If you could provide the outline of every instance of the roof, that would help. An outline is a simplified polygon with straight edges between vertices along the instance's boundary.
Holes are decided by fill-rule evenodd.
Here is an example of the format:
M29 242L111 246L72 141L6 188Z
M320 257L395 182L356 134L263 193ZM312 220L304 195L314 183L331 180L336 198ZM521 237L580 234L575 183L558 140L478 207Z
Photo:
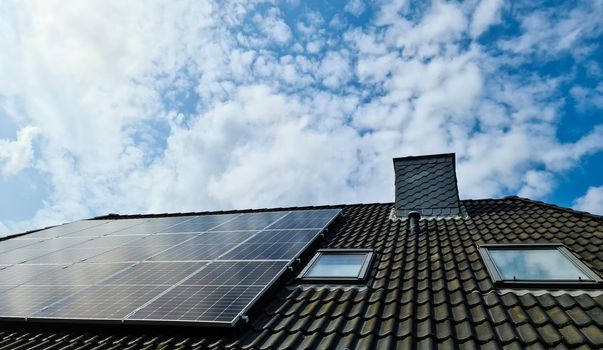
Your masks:
M395 180L395 204L398 217L404 218L412 211L418 211L424 216L455 216L461 214L461 210L456 178L455 153L446 154L394 158Z
M236 329L220 331L214 329L116 326L41 325L24 323L0 324L0 348L164 348L347 348L351 349L370 348L388 349L401 348L501 348L550 348L556 346L572 348L600 348L603 344L603 295L598 291L543 291L499 290L495 288L477 251L476 244L487 243L561 242L598 274L603 276L603 218L515 197L462 201L467 217L421 219L421 234L409 233L406 220L390 220L393 203L342 205L342 217L336 221L320 244L319 248L373 248L377 254L365 287L298 284L292 274L263 298L248 324Z

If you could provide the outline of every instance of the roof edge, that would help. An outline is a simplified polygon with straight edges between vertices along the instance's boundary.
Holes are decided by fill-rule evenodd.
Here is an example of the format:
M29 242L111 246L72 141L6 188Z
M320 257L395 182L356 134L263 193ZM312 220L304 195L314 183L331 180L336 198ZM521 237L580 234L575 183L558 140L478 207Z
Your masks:
M399 160L412 160L427 159L436 158L447 157L451 157L455 158L455 153L453 152L451 153L444 153L434 154L415 156L394 157L393 160L394 163Z
M599 219L603 219L603 215L593 214L585 211L581 211L575 210L571 208L564 207L544 202L514 195L503 197L503 199L509 199L536 204L542 206L561 211L566 212L573 214L578 215Z
M210 211L188 212L157 213L147 214L110 214L93 217L87 220L121 219L136 218L171 217L172 216L189 216L223 214L243 213L256 212L265 212L289 210L301 210L324 209L331 209L342 208L365 205L394 205L394 202L374 202L370 203L337 204L335 204L300 206L282 207L260 208L233 209L229 210Z

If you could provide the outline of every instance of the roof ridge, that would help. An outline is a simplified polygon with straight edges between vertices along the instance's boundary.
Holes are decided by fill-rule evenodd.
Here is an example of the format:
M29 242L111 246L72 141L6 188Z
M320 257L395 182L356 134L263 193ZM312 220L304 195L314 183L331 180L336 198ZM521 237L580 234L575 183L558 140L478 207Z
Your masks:
M518 196L516 195L511 195L503 198L503 200L507 200L507 199L520 201L539 205L545 207L561 211L584 216L597 219L603 219L603 215L599 215L590 213L585 211L580 211L570 208L560 206L553 204Z
M278 207L252 208L209 211L174 212L162 213L134 214L118 214L112 213L105 215L98 216L87 219L88 220L117 219L122 218L144 218L178 216L188 216L201 215L222 214L260 212L292 210L303 210L320 209L341 208L359 206L384 205L393 205L393 202L374 202L370 203L337 204L314 205L302 206Z

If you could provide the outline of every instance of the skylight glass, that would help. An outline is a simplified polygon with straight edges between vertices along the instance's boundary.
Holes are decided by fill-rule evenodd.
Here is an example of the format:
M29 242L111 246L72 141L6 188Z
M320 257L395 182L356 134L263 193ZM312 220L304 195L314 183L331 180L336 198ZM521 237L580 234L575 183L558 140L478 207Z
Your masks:
M588 285L597 285L602 282L600 277L583 263L562 244L552 243L545 244L485 244L479 245L479 251L494 283L501 285L531 287L529 286L550 287L573 286L588 287Z
M299 278L303 280L327 282L360 282L365 278L372 256L372 251L368 249L325 249L317 251L317 253L307 266L301 273Z
M315 262L308 271L306 275L308 277L358 277L359 274L366 257L366 254L335 254L331 255L321 255Z
M573 264L569 259L556 249L533 249L529 250L491 250L490 255L505 280L569 280L590 279L586 275Z

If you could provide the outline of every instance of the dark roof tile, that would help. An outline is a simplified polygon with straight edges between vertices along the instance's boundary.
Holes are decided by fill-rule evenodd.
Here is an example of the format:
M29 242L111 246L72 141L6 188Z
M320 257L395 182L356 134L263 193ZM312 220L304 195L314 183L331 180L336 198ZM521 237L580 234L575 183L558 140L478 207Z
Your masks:
M547 324L543 326L538 328L537 329L542 340L547 346L552 346L557 344L562 339L556 328L552 325L551 324Z
M367 286L301 286L295 280L283 281L286 285L262 301L258 310L250 314L251 323L219 336L212 330L193 328L173 332L151 327L135 331L125 326L116 331L101 327L50 329L28 323L4 324L0 328L0 348L14 347L99 348L155 348L159 347L216 349L261 348L416 348L424 344L432 348L486 348L517 347L525 348L580 347L600 348L603 344L603 295L548 293L501 293L494 287L476 248L476 243L546 242L549 233L555 236L551 240L564 243L569 249L599 274L603 273L603 255L600 248L603 237L603 218L570 211L518 198L508 198L501 200L462 201L469 217L452 219L429 219L421 221L423 231L419 235L409 234L405 220L394 222L389 219L392 204L375 204L343 206L342 218L335 222L319 246L323 248L344 247L370 247L375 249L375 259Z
M603 334L602 329L594 325L589 326L581 329L582 334L585 336L590 344L597 347L603 347Z

